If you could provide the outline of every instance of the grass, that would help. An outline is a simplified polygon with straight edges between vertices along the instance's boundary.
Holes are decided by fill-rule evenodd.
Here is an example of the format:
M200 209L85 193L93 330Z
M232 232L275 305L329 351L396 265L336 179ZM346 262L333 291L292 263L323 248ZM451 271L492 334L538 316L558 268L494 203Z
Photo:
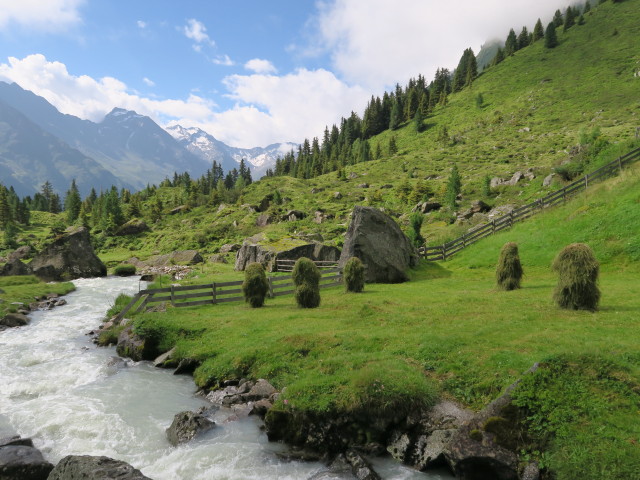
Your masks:
M70 282L58 283L46 283L39 280L33 276L10 276L8 277L0 277L0 289L3 291L0 294L0 316L10 313L15 313L20 306L15 303L20 303L28 305L37 299L52 293L63 295L69 293L75 289L74 285Z

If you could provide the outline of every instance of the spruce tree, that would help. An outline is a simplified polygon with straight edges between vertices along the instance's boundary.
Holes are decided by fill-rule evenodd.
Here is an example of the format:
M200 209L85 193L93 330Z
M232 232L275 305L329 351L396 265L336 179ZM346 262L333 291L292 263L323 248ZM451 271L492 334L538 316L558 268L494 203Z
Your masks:
M535 42L543 38L544 36L544 28L540 19L541 18L539 18L536 23L533 32L533 41Z
M518 40L518 49L522 49L529 45L530 44L530 40L529 33L525 25L523 27L518 37L517 42Z
M64 202L64 206L66 213L67 219L67 223L70 225L74 223L78 217L80 212L81 206L82 201L76 184L75 179L73 179L69 190L67 191Z
M421 133L423 128L423 119L422 112L418 109L417 109L414 116L413 121L414 129L416 133Z
M401 110L399 102L395 100L392 107L390 116L389 129L394 130L398 129L400 125L401 119Z
M563 26L563 31L565 31L566 32L569 28L575 24L575 20L576 14L575 10L570 6L566 9Z
M6 229L8 224L12 221L12 216L10 207L7 196L6 188L0 185L0 227Z
M563 16L560 10L558 8L555 13L552 22L554 23L555 27L559 27L559 26L563 25L564 21Z
M444 201L446 205L453 209L456 207L457 197L461 190L461 178L458 169L455 164L452 168L447 184Z
M389 149L389 156L392 156L396 154L398 150L395 136L391 136L389 140L388 151Z
M556 33L556 26L554 22L550 22L547 27L545 31L545 48L553 48L557 46L559 42L558 41Z
M508 36L505 42L505 55L510 56L514 54L518 49L518 43L516 35L514 30L510 29Z
M590 1L588 0L585 3L583 11L583 15L589 12L591 9Z

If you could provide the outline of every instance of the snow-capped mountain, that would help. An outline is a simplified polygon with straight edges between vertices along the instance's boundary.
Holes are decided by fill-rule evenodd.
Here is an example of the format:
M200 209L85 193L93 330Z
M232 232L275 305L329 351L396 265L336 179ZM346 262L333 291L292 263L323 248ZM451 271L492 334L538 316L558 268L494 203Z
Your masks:
M253 178L257 179L264 175L268 169L273 167L277 158L298 147L296 143L279 143L270 145L266 147L244 148L231 147L220 141L208 133L196 127L186 128L176 124L166 129L180 144L193 154L211 163L215 161L220 164L225 172L237 168L243 158L250 168Z

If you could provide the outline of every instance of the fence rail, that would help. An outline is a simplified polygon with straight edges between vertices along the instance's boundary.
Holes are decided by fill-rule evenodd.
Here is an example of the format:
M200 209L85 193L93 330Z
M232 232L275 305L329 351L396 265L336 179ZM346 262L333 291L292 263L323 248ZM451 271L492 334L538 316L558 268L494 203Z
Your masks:
M526 205L517 208L506 214L494 219L489 223L475 227L456 239L438 246L420 248L419 252L427 261L445 260L470 245L481 239L510 227L515 223L522 221L538 213L544 209L563 203L571 196L587 188L592 183L614 175L621 172L623 167L640 159L640 148L637 148L592 172L585 175L560 189L549 194Z
M296 260L281 259L277 259L275 263L275 271L280 272L292 272L295 264ZM338 265L338 261L313 261L319 269L335 269Z
M230 302L244 301L241 287L244 281L232 281L230 282L216 282L208 284L182 286L176 285L169 287L153 289L145 289L138 292L130 302L116 317L116 321L121 321L128 312L135 308L135 313L142 312L150 304L164 302L168 302L175 307L186 307L216 304ZM291 294L295 292L292 276L271 276L267 278L269 285L269 291L268 296L272 298ZM338 267L325 268L320 279L320 289L342 285L342 273Z

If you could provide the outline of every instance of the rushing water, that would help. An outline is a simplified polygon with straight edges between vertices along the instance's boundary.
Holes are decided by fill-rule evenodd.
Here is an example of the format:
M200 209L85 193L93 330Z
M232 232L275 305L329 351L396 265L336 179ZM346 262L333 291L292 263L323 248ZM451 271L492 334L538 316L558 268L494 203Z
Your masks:
M252 479L305 480L327 469L319 463L281 461L277 454L284 446L268 442L255 417L224 423L230 412L222 410L215 415L217 427L183 446L173 447L166 441L165 431L178 411L197 409L207 402L194 394L195 387L190 376L173 376L169 371L154 368L147 362L137 363L114 361L115 349L94 347L86 333L97 326L119 292L135 293L139 282L130 278L81 279L74 282L78 289L66 297L68 304L49 311L32 312L30 326L0 331L0 435L17 434L31 438L52 464L69 454L104 455L130 463L154 480L244 480ZM453 478L444 473L422 474L388 460L375 460L375 467L383 478L398 480L441 480ZM325 479L342 477L321 476Z

